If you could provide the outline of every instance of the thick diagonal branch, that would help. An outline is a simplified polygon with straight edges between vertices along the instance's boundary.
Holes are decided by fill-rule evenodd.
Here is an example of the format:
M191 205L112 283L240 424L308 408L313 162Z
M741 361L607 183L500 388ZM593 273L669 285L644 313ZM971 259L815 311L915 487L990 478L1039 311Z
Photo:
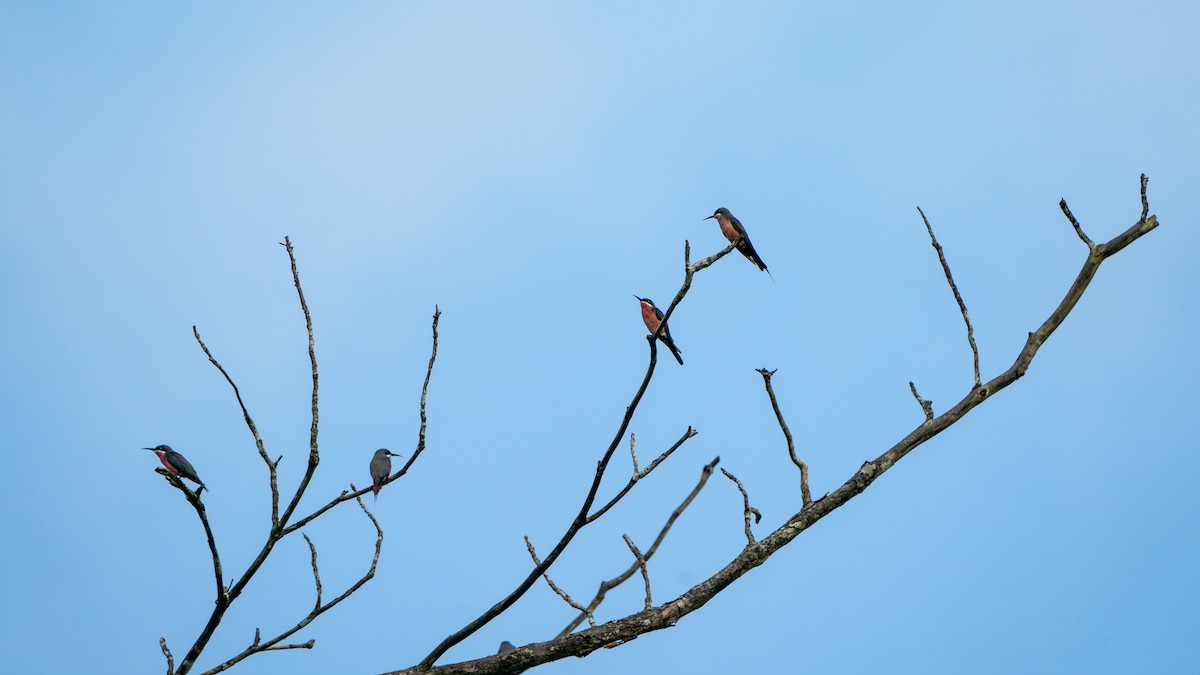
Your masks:
M838 489L804 507L763 540L747 546L721 570L674 600L627 617L541 643L529 644L507 652L469 661L431 668L420 666L387 674L398 675L404 673L469 674L476 675L509 673L572 656L581 656L603 647L628 641L650 632L674 626L685 616L697 610L743 575L762 564L773 554L823 518L862 492L907 454L960 420L975 407L1022 377L1044 343L1062 324L1083 294L1103 262L1158 226L1156 216L1148 215L1111 240L1090 250L1077 277L1058 306L1028 339L1008 369L985 384L972 387L960 401L941 415L925 421L876 459L866 462Z

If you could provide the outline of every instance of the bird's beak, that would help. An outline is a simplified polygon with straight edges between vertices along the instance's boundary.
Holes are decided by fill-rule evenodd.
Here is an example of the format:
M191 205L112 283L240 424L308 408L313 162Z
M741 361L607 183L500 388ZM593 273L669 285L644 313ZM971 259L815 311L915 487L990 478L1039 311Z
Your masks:
M155 449L153 448L143 448L141 449L149 450L153 451Z
M640 303L641 301L641 297L635 294L632 296L639 300Z
M711 215L701 220L713 219L715 218L715 214L713 215Z

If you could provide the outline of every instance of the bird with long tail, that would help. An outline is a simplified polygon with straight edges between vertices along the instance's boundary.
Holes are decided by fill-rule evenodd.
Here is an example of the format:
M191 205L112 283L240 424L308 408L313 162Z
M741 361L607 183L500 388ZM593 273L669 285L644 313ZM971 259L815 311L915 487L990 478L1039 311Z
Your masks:
M722 233L730 243L737 242L737 248L743 255L761 270L766 272L773 278L765 263L754 248L743 225L727 208L720 207L713 214L703 219L715 219Z
M633 296L638 299L640 303L642 318L651 335L655 334L663 320L664 315L662 311L655 306L652 300L635 295ZM664 325L658 338L666 345L680 365L683 365L683 359L669 332L668 327Z

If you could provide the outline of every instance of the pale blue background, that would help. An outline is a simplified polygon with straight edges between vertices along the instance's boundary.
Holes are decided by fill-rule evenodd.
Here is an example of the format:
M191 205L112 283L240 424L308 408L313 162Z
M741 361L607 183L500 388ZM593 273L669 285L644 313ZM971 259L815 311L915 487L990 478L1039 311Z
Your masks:
M0 491L0 574L5 579L0 668L7 672L162 672L159 635L182 657L212 608L211 564L194 512L157 474L147 444L172 443L214 488L205 498L231 577L257 552L267 525L266 474L227 386L190 337L193 323L237 381L290 490L302 471L307 444L309 380L303 325L280 240L292 236L313 314L322 379L321 466L300 511L310 510L365 474L375 447L411 454L434 303L443 309L441 350L429 396L429 449L408 478L387 488L375 508L387 534L376 580L297 636L317 649L254 656L235 673L369 673L408 665L509 591L530 568L522 534L547 551L570 520L645 366L646 346L633 292L667 303L680 284L684 238L702 256L725 245L708 213L726 205L745 222L775 281L735 256L702 273L671 324L688 365L665 361L633 425L644 462L694 424L701 433L572 547L552 575L580 600L629 563L621 532L645 546L714 454L745 482L769 532L799 507L796 477L754 367L767 366L820 496L921 421L908 380L942 412L970 386L970 357L959 315L915 208L920 204L936 226L974 320L985 379L1002 371L1070 285L1086 252L1056 205L1065 196L1094 240L1108 240L1138 219L1138 173L1149 174L1151 207L1164 225L1110 262L1022 380L901 463L879 483L674 628L537 673L690 672L1183 672L1200 658L1197 618L1197 273L1198 55L1194 3L1006 3L571 4L5 3L0 10L0 348L5 490ZM726 563L744 545L737 489L715 476L650 564L656 603L675 597ZM286 539L220 628L198 666L208 668L245 647L257 625L271 636L306 613L313 595L303 539ZM446 655L450 662L553 636L574 613L541 584L510 612ZM356 579L369 561L374 530L347 505L307 530L318 546L327 595ZM636 578L601 607L602 621L639 609L642 589ZM623 449L600 496L611 495L628 475Z

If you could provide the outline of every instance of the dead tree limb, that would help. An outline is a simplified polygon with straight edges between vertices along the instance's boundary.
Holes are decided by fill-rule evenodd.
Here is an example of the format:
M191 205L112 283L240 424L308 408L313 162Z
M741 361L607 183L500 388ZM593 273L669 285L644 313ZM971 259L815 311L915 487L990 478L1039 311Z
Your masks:
M1142 217L1126 230L1107 242L1090 247L1081 269L1059 304L1038 328L1031 333L1009 368L985 383L974 384L960 401L940 415L927 419L875 459L867 461L841 486L821 499L806 505L786 520L783 525L761 540L749 544L718 572L673 600L620 619L540 643L534 643L479 659L433 667L430 657L413 668L386 674L393 675L422 673L457 674L511 673L572 656L583 656L597 649L623 643L650 632L674 626L683 617L697 610L743 575L758 566L814 524L861 493L905 456L961 419L976 407L1022 377L1044 343L1064 321L1081 297L1103 262L1158 226L1157 217L1149 214L1144 195L1145 180L1142 176L1143 206Z

